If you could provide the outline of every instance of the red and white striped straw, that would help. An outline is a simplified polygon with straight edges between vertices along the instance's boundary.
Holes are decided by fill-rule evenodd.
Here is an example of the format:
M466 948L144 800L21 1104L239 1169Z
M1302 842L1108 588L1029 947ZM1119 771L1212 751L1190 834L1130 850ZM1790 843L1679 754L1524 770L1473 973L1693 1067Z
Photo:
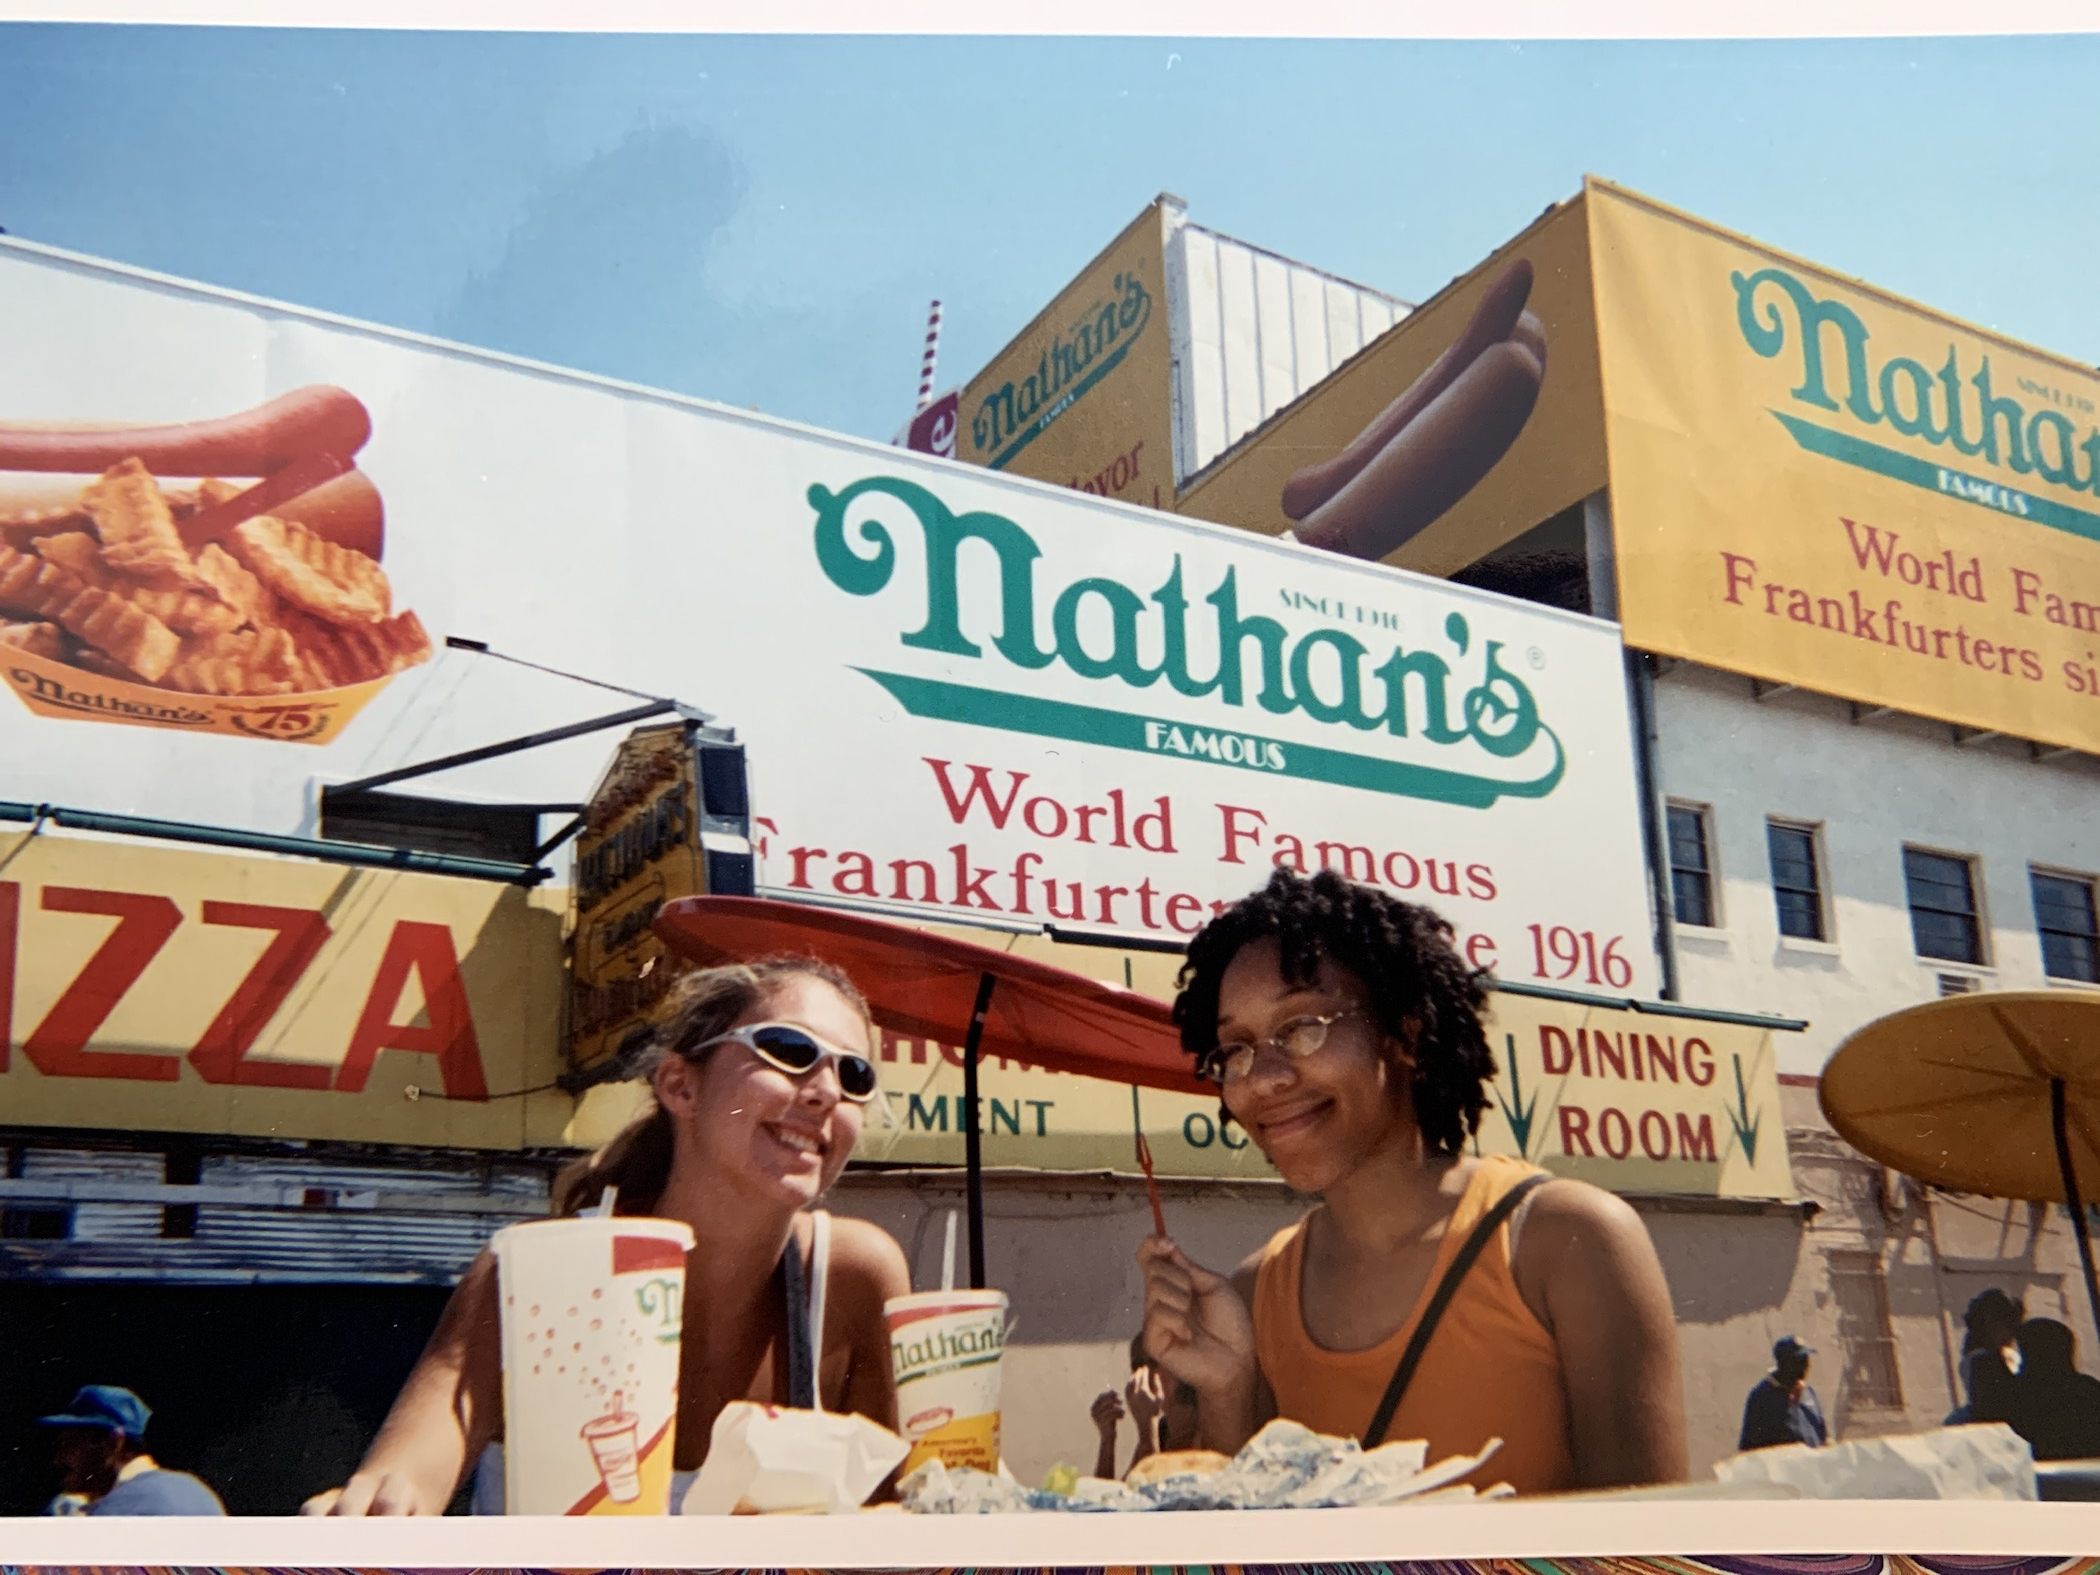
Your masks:
M932 304L922 360L922 372L917 401L917 409L923 411L931 404L934 385L941 320L941 303L937 299Z

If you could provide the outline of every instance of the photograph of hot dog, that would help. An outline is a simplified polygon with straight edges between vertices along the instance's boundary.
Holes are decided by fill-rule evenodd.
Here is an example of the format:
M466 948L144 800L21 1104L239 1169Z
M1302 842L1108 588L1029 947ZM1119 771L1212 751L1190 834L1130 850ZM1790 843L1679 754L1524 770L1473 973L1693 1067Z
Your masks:
M1282 489L1281 506L1299 542L1371 561L1386 558L1450 510L1489 474L1516 441L1538 401L1546 370L1546 334L1541 319L1525 309L1534 280L1532 263L1519 257L1494 276L1461 336L1336 456L1293 473Z
M316 699L377 684L430 658L432 642L413 611L397 610L384 568L384 511L376 487L354 464L372 429L365 405L341 388L315 385L231 417L166 426L128 427L0 423L0 658L19 667L13 685L39 712L166 724L164 708L132 704L131 689L231 700L272 700L273 725L257 727L236 707L181 713L224 720L224 731L282 738L324 734L326 724L284 726L284 698ZM40 663L60 669L60 679L100 679L102 690L50 707L50 684L37 682Z

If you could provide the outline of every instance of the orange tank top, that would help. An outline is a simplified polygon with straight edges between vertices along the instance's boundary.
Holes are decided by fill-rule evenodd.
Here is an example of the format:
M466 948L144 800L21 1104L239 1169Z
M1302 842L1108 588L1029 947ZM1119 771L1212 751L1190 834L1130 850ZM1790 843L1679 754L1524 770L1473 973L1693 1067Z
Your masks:
M1556 1344L1522 1299L1511 1270L1509 1228L1505 1222L1475 1261L1435 1329L1405 1395L1384 1435L1386 1441L1427 1439L1430 1461L1478 1451L1490 1437L1503 1445L1481 1471L1476 1487L1506 1481L1522 1495L1569 1490L1576 1486L1563 1372ZM1280 1415L1328 1435L1362 1438L1426 1305L1458 1250L1485 1213L1510 1189L1539 1170L1513 1158L1492 1155L1480 1161L1446 1229L1423 1292L1405 1321L1382 1343L1358 1351L1332 1351L1316 1345L1303 1321L1304 1220L1276 1234L1259 1264L1253 1310L1257 1357Z

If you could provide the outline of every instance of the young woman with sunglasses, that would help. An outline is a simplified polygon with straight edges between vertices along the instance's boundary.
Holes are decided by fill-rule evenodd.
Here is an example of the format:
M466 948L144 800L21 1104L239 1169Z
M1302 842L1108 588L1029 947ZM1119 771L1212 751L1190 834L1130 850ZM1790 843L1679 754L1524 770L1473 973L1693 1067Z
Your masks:
M1506 1157L1468 1155L1496 1065L1481 1023L1486 981L1457 955L1450 926L1431 911L1324 871L1308 879L1279 868L1266 888L1224 911L1191 941L1175 1010L1184 1046L1221 1090L1224 1106L1293 1188L1321 1202L1225 1277L1197 1265L1167 1238L1148 1238L1138 1254L1146 1282L1145 1345L1164 1368L1197 1390L1199 1445L1230 1453L1276 1415L1334 1436L1366 1437L1431 1301L1470 1236L1484 1243L1431 1330L1378 1442L1427 1438L1431 1460L1478 1450L1492 1437L1503 1445L1480 1475L1529 1494L1683 1481L1688 1467L1675 1322L1660 1263L1640 1218L1616 1196ZM1498 1224L1490 1214L1515 1193L1514 1211Z
M910 1290L908 1267L896 1242L876 1225L810 1212L843 1169L876 1088L871 1020L863 998L844 974L814 959L780 959L693 973L678 981L651 1075L655 1106L604 1149L557 1179L556 1212L577 1214L617 1187L616 1211L683 1221L696 1235L688 1262L672 1511L707 1453L713 1422L726 1404L740 1399L858 1413L894 1429L896 1405L883 1303ZM468 1270L361 1467L345 1486L308 1502L304 1513L348 1515L439 1514L502 1428L499 1325L494 1257L485 1251ZM813 1336L807 1308L822 1304L821 1331ZM807 1289L819 1275L827 1288L820 1299Z

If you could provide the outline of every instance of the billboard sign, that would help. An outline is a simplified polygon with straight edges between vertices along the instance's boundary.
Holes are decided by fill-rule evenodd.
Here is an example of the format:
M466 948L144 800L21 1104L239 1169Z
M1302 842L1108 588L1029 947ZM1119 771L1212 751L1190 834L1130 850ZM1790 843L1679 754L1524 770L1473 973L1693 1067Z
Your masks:
M1987 333L1595 181L1589 186L1623 622L1631 645L1977 729L2100 752L2100 372Z
M1167 318L1165 253L1171 198L1155 201L962 391L957 456L972 464L1158 509L1173 506L1172 356Z
M652 1023L676 973L651 925L662 903L708 891L694 746L688 725L682 722L635 731L621 742L612 764L587 807L576 843L572 890L574 919L568 947L567 1049L571 1065L589 1067L619 1050L629 1034Z
M1612 626L1315 551L679 399L153 280L8 241L0 253L0 419L27 422L65 414L176 422L318 384L349 391L373 418L358 464L388 500L387 577L411 587L424 626L556 669L703 706L747 747L758 889L810 899L884 903L932 918L1074 925L1176 940L1284 863L1335 867L1446 911L1474 963L1556 978L1540 937L1565 929L1595 956L1573 985L1645 994L1654 975L1624 686ZM603 707L574 680L450 649L392 675L351 723L295 745L248 733L226 737L100 708L58 718L18 702L0 711L17 796L32 801L294 832L310 828L316 778L343 782L557 727ZM602 735L488 760L418 788L524 804L573 800L606 758ZM299 583L315 600L371 576L325 542ZM116 547L68 521L16 519L17 556L46 564L59 534ZM308 638L282 597L263 608ZM97 605L136 604L127 587Z
M559 1040L563 894L470 880L24 832L0 835L0 1108L11 1125L511 1150L560 1144L573 1100L550 1086L562 1070Z
M1741 1023L1669 1016L1501 992L1492 997L1489 1036L1499 1068L1472 1152L1506 1154L1621 1193L1783 1199L1794 1194L1771 1029ZM1160 1175L1212 1179L1273 1178L1275 1173L1239 1126L1221 1120L1218 1100L1128 1087L988 1058L980 1070L980 1125L986 1164L1065 1171L1135 1172L1133 1128L1142 1126ZM857 1158L927 1165L961 1164L965 1114L961 1050L886 1035L880 1053L890 1119L864 1128Z

